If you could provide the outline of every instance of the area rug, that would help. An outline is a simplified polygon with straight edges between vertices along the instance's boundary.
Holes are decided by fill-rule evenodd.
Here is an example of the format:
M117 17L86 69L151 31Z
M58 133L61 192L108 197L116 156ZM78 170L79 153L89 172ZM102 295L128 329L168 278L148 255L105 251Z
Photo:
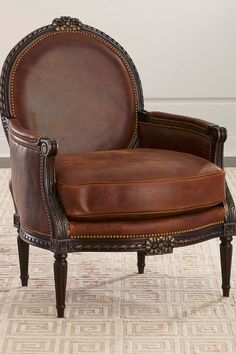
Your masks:
M4 354L32 354L53 353L66 354L70 353L99 354L236 354L236 251L233 258L231 298L223 298L221 290L219 243L218 239L188 247L177 249L170 255L147 257L146 262L145 274L137 275L136 253L123 254L119 253L79 253L68 256L69 268L65 319L56 319L53 273L53 254L30 246L30 275L29 286L25 288L20 287L17 249L16 244L16 232L12 225L13 205L8 191L9 169L0 169L0 328L0 352ZM236 169L227 169L228 180L232 191L236 197Z

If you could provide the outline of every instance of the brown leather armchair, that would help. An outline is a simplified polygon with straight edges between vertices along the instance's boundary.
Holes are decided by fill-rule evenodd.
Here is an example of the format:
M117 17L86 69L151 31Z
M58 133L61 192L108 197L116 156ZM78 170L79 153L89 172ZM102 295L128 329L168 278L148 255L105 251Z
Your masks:
M159 112L146 112L144 107L141 83L136 69L130 57L120 45L105 33L69 17L62 17L28 35L15 46L9 54L3 67L1 78L1 114L3 124L10 148L12 177L10 187L15 206L14 222L18 232L18 245L22 285L27 287L29 244L53 251L55 258L54 269L58 317L64 317L67 270L67 254L71 252L106 251L128 251L137 252L139 273L144 273L145 255L171 253L175 247L180 247L220 237L223 296L229 296L232 249L231 241L235 231L235 213L234 204L226 184L223 168L223 146L226 139L226 129L201 120Z

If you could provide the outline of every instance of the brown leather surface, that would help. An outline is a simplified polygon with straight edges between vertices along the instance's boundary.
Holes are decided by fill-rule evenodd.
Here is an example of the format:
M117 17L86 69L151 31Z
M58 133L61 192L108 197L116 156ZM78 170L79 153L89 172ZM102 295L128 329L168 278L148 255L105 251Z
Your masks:
M167 217L149 220L138 220L91 222L69 222L71 237L76 236L93 236L91 237L100 236L128 236L147 237L156 234L168 233L173 232L188 231L209 226L212 224L219 223L224 221L225 211L222 206L216 206L203 211L176 216Z
M22 127L19 119L10 119L9 122L9 128L13 134L14 136L23 141L31 143L36 143L41 136L40 133L36 132L31 130L25 129Z
M127 149L120 150L85 153L78 155L57 156L55 163L57 188L67 217L71 220L78 220L84 218L92 219L142 218L162 216L168 214L173 215L211 206L222 202L225 198L225 175L223 171L211 162L193 155L168 150L144 149L131 150Z
M116 55L112 49L95 39L80 33L67 32L54 35L41 41L24 55L17 66L13 81L13 94L14 116L20 119L23 127L27 129L37 131L58 141L59 145L59 153L78 153L84 151L88 151L112 149L127 147L134 133L136 124L136 110L134 89L127 68L121 59Z
M42 162L40 154L37 148L26 142L19 143L17 135L15 138L10 127L9 134L9 140L11 160L11 191L13 195L14 201L21 224L34 233L41 233L50 235L51 231L47 214L41 183L42 173L41 174ZM17 123L10 120L9 125ZM33 138L33 136L29 136L29 138Z
M194 125L197 127L199 127L208 130L208 128L214 125L214 124L205 120L199 118L195 118L186 116L169 113L157 111L152 111L147 113L150 118L151 116L154 117L167 121L172 121L176 123L182 123L188 125Z
M190 153L202 157L211 161L213 160L214 152L214 145L209 135L209 129L213 124L200 119L171 114L160 112L149 112L147 121L143 122L139 121L139 140L141 148L149 148L166 149Z

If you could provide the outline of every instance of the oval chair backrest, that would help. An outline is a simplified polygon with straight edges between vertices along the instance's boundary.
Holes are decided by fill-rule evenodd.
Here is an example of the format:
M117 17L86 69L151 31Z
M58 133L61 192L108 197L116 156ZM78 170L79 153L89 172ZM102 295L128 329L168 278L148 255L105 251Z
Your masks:
M77 153L85 151L105 150L131 147L135 145L137 137L137 112L143 108L142 88L137 71L131 59L121 46L111 38L99 30L83 24L79 20L66 17L54 20L51 25L38 29L27 36L9 53L3 68L1 81L1 110L4 117L11 118L18 117L23 127L27 129L37 131L44 135L57 140L59 145L59 153Z

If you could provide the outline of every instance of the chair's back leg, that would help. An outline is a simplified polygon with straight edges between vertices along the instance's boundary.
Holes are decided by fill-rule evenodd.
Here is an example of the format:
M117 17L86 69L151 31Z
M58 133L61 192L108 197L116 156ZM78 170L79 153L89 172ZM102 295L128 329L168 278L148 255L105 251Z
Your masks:
M29 244L25 242L21 239L19 235L18 235L17 239L18 249L19 260L20 268L20 275L22 286L27 286L28 284L28 279L29 277L28 272L29 254Z
M223 296L228 297L229 297L230 285L231 264L232 260L232 253L233 247L231 243L232 241L232 236L222 236L224 237L220 237L221 242L220 246L221 264L222 278L222 282Z
M137 260L138 272L139 274L143 274L144 273L145 263L145 251L138 251L137 254Z
M54 254L55 259L54 264L54 278L55 282L56 298L56 306L59 319L64 317L65 303L66 290L67 276L67 262L66 257L67 259L67 254Z

